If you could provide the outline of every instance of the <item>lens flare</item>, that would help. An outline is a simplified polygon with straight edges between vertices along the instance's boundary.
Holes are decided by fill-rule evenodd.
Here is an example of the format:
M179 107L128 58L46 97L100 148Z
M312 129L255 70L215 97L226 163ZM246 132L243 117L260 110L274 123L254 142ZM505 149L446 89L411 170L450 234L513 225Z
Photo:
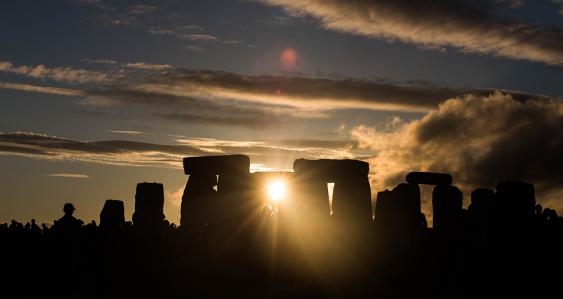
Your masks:
M271 182L266 186L268 193L268 195L271 201L276 202L283 200L286 196L287 190L286 182L279 180L276 181Z
M281 53L280 58L280 62L283 70L292 70L297 66L298 62L298 57L297 52L293 49L291 48L287 48Z

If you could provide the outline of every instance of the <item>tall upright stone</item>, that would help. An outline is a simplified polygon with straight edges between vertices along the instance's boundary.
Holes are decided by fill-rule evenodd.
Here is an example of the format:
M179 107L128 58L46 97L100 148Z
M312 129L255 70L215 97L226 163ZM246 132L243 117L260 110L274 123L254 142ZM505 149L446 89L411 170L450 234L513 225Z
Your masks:
M514 215L515 218L528 218L533 216L536 202L535 197L535 187L531 184L520 181L507 181L505 182L498 183L496 187L498 204L505 209L508 214Z
M144 232L159 232L162 227L163 222L165 218L163 211L164 199L164 194L163 185L159 183L147 183L146 182L137 184L135 199L135 211L132 218L135 228Z
M293 168L294 170L294 187L296 195L295 199L300 210L304 217L326 217L330 216L330 206L327 180L324 176L325 174L322 169L320 169L310 160L299 159L294 162Z
M378 193L377 197L375 215L375 222L379 232L388 235L402 234L406 233L408 234L420 231L423 227L423 222L421 210L420 189L418 184L401 183L392 190L386 190Z
M247 155L225 155L223 156L213 156L191 157L184 158L184 172L191 176L185 188L182 204L183 208L181 218L185 220L181 223L188 225L193 218L197 224L209 220L219 229L226 230L237 226L238 222L244 222L244 214L248 212L251 195L250 161ZM216 185L217 191L213 190Z
M217 204L216 195L217 175L212 173L200 173L190 175L182 196L181 211L181 226L186 229L201 232L206 231L212 224L213 226L214 218L213 211Z
M361 222L371 222L371 191L368 177L369 169L369 163L356 160L331 160L327 159L313 160L299 159L294 162L294 169L296 180L301 180L307 185L310 194L318 194L319 206L323 206L329 200L324 195L327 189L327 183L334 183L332 202L333 217L341 219L347 219L344 221Z
M103 230L113 230L117 229L122 226L125 222L124 211L124 206L123 201L109 199L105 201L105 202L102 210L100 214L100 228Z
M461 229L463 224L463 197L461 192L456 186L442 185L438 185L434 188L432 196L433 216L433 230L438 233L453 236L461 233Z

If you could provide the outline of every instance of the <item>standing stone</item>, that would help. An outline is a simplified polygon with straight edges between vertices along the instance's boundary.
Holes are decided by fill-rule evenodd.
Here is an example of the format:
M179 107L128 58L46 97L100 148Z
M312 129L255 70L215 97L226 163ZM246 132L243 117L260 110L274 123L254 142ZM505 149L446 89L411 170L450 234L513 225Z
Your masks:
M433 190L432 200L433 210L433 230L438 233L450 235L460 234L463 222L463 199L461 191L456 186L442 185L438 185Z
M312 217L317 216L322 217L326 217L330 216L330 206L328 188L326 180L323 177L323 173L314 168L307 168L302 166L298 166L301 159L294 162L294 170L293 187L295 190L295 202L294 206L300 211L296 211L301 213L302 217Z
M346 178L343 177L335 182L333 193L333 212L336 217L345 219L349 221L367 222L371 222L372 218L371 199L371 192L369 180L367 176L355 175L350 174L350 176Z
M318 194L319 206L322 207L329 198L324 196L327 189L327 183L335 183L333 192L332 205L333 216L348 221L352 221L367 222L371 221L371 191L368 177L369 169L369 165L367 162L355 160L333 160L325 159L315 160L297 159L294 163L294 170L296 179L304 182L311 194Z
M508 181L499 183L496 185L498 205L503 208L505 214L512 215L511 217L515 219L530 219L534 215L536 201L535 198L535 190L533 185L531 184L520 181Z
M251 196L250 160L248 156L242 155L225 155L219 156L188 157L183 160L185 174L190 175L183 197L182 219L186 219L186 225L192 218L196 222L211 220L217 228L225 232L236 229L240 223L236 222L244 222L244 215L248 212ZM202 213L209 216L204 216L207 220L201 218ZM212 191L216 184L217 192ZM194 183L190 183L193 177ZM217 181L215 175L219 176Z
M216 204L216 192L215 188L217 184L217 175L210 173L203 173L201 174L191 174L186 185L182 198L181 209L181 226L190 230L199 231L199 232L207 230L212 224L217 216L213 214Z
M386 234L401 233L413 233L419 231L423 228L423 222L421 210L420 195L420 189L418 184L401 183L391 191L386 190L378 193L376 205L375 217L375 221L378 231Z
M124 210L124 205L122 201L109 199L105 201L105 202L102 210L100 214L100 228L104 230L114 230L120 227L125 223Z
M164 195L163 185L159 183L145 183L147 182L137 184L135 199L135 211L133 215L133 222L136 228L145 232L159 232L162 226L165 217L163 213Z

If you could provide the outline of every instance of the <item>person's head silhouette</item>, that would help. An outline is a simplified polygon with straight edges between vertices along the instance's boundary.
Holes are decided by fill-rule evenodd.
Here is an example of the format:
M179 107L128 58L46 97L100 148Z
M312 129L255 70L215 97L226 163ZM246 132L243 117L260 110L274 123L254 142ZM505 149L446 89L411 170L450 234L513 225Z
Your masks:
M75 210L75 209L72 203L66 203L64 206L63 210L66 216L67 215L72 216L72 215Z

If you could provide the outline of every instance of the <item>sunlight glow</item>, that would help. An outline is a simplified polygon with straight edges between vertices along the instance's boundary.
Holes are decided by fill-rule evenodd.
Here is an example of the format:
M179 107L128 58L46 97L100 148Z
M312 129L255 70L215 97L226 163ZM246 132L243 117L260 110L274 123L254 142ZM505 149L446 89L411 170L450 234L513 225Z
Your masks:
M286 196L287 192L287 187L285 182L281 180L277 180L271 182L266 186L270 200L276 202L283 200Z

